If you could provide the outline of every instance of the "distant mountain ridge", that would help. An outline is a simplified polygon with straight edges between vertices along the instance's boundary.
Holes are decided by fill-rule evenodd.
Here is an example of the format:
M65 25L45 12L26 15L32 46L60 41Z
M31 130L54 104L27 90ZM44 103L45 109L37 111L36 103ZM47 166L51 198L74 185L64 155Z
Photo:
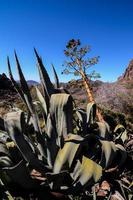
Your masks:
M27 82L29 86L35 86L40 84L36 81L32 80L28 80Z
M10 79L9 79L5 73L1 73L3 74L0 74L0 89L5 90L9 90L7 89L14 90ZM28 85L30 86L34 86L40 84L36 81L32 80L27 80ZM17 81L18 83L20 82L18 81Z

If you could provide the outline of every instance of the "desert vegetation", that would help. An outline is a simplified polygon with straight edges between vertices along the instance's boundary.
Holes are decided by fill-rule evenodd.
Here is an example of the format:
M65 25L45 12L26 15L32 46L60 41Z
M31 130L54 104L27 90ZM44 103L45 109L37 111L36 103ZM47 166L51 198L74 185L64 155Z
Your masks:
M20 84L16 82L13 76L10 64L9 57L7 61L10 78L15 89L18 93L24 105L24 110L17 108L13 111L8 113L1 119L3 126L1 126L0 137L0 199L18 199L16 198L31 199L89 199L131 200L133 187L132 176L133 160L132 147L133 139L131 133L126 130L126 125L122 120L123 115L119 116L115 116L109 111L105 112L99 109L94 98L93 93L91 89L90 80L87 75L85 69L82 72L81 64L82 58L75 59L73 67L77 66L80 67L78 73L80 73L88 95L87 105L86 108L80 108L75 102L72 96L67 90L60 86L59 79L53 65L53 70L55 77L55 84L52 83L41 58L35 48L35 52L41 85L41 90L37 87L35 88L37 98L33 98L30 91L24 76L16 52L15 58L19 76ZM71 40L69 43L68 51L80 44L79 41ZM96 63L98 59L93 59L94 63L89 61L90 65ZM88 51L84 48L83 55ZM69 62L69 67L73 64ZM121 119L117 121L116 117ZM68 55L67 50L64 52Z

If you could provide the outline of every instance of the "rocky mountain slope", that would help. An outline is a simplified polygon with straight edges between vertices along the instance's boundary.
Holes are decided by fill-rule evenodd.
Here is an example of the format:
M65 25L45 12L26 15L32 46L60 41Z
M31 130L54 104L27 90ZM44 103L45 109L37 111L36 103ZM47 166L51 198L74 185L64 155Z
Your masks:
M132 116L133 112L133 73L133 60L131 60L123 75L115 82L113 83L105 83L100 86L95 94L96 101L100 104L105 106L114 111L126 114Z
M122 81L127 82L125 81L132 82L133 82L133 58L129 63L129 64L125 71L123 75L118 78L118 81Z
M131 60L123 75L120 77L119 77L117 81L113 83L107 83L99 81L96 81L92 82L92 87L93 89L96 102L103 108L116 112L127 115L129 117L131 117L133 114L133 60ZM84 103L86 103L85 89L84 88L82 85L82 81L80 80L76 81L69 82L67 85L67 88L73 95L76 100L76 102L81 104L81 106L84 106Z

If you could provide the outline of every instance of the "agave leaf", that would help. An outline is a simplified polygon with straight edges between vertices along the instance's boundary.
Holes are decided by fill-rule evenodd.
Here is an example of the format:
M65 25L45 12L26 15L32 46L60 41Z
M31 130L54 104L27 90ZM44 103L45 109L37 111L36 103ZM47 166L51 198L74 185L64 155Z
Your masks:
M102 155L100 163L101 166L107 168L111 165L113 159L116 155L116 153L117 149L114 142L101 140L100 141L102 145Z
M55 89L60 88L59 79L53 64L52 65L53 70L54 74L55 82L55 88L57 88Z
M32 168L33 166L33 169L36 169L42 172L42 171L46 170L46 168L44 164L39 160L37 159L37 155L35 153L34 148L31 142L28 139L28 143L27 141L25 136L24 136L26 124L25 125L25 120L24 113L22 112L12 112L7 114L5 118L5 127L7 131L11 138L14 142L21 153L25 161L27 161Z
M22 72L18 58L16 52L15 53L16 64L20 80L21 88L22 90L21 91L23 94L25 100L28 106L31 113L32 113L32 108L30 107L32 107L31 103L32 101L32 97L31 97L27 82L26 81Z
M13 140L16 146L16 142L15 138L16 136L23 135L25 132L26 125L25 120L25 116L23 112L21 111L17 111L19 112L11 112L6 114L5 119L5 127L12 140ZM35 149L33 148L32 148L33 150Z
M41 85L43 95L46 102L47 110L48 113L49 111L49 106L50 96L48 95L46 90L44 86L43 85L42 80L42 76L40 71L39 70L38 68L39 74Z
M114 132L117 136L115 139L116 140L121 139L124 144L126 142L128 138L127 131L123 125L119 124L115 127Z
M31 115L33 119L33 124L36 132L39 133L41 131L39 125L38 117L33 105L32 100L32 99L29 89L28 85L22 72L19 61L18 62L18 58L16 52L15 53L16 65L17 67L20 80L21 86L24 96L26 102L30 111Z
M86 112L84 110L80 109L76 110L76 113L79 119L82 123L85 122L86 122Z
M43 88L43 90L45 90L47 94L48 97L52 96L50 95L53 94L55 90L54 91L54 87L51 81L50 80L49 76L44 66L42 61L37 52L35 48L34 47L34 51L38 62L38 68L41 81Z
M93 124L96 116L96 104L94 103L88 103L87 106L87 123L88 125Z
M48 112L47 111L46 103L44 98L39 89L36 87L36 92L38 99L39 100L46 115L47 115Z
M102 138L107 139L109 139L110 134L109 136L110 131L110 128L107 122L103 121L105 122L96 122L99 128L99 134Z
M35 109L33 104L32 99L29 88L22 71L20 66L16 52L15 53L16 65L17 67L20 80L21 86L24 96L26 102L30 111L33 123L34 128L35 130L38 143L38 148L40 152L41 156L41 157L45 156L46 152L45 154L45 148L47 148L43 146L45 146L45 142L41 134L41 129L39 125L39 121L38 116Z
M48 165L52 168L53 165L58 151L59 149L59 148L56 143L57 136L56 129L54 123L51 119L50 113L49 112L47 119L46 130L47 128L46 132L48 137L47 138L47 159Z
M15 54L16 64L19 76L22 89L22 90L24 94L25 97L26 95L26 99L32 102L32 99L30 94L28 85L22 72L18 58L16 52L14 52Z
M79 142L78 143L74 142L68 142L72 140L75 141L82 141L84 139L78 135L70 134L69 134L67 139L64 141L66 142L63 148L59 150L59 151L56 158L54 165L53 171L54 173L58 173L61 172L62 169L65 164L67 163L69 164L69 168L70 168L74 160L74 158L79 148L80 144Z
M78 160L77 164L76 165L73 174L72 172L72 177L75 181L74 185L78 184L80 182L82 186L87 185L93 181L95 183L101 178L102 174L102 167L95 162L88 158L84 156L83 156L81 161Z
M35 109L39 117L39 126L41 130L42 134L42 137L46 138L44 139L46 140L47 135L45 133L46 129L46 125L47 117L44 111L40 102L38 101L34 101L33 103L35 107ZM33 124L32 119L31 120L31 124Z
M54 94L51 96L50 103L50 113L52 122L55 127L54 126L57 135L56 135L58 142L59 148L60 146L60 140L63 136L64 139L70 133L72 133L73 127L72 123L73 111L73 101L71 95L67 94ZM51 133L48 133L48 134L50 138ZM54 136L55 138L55 135Z
M37 97L40 103L43 110L43 111L45 122L46 123L47 116L48 112L46 102L43 96L38 88L36 86L36 91Z
M128 140L128 136L127 131L126 129L121 135L121 139L123 142L124 143Z
M9 57L7 57L7 62L8 68L9 76L14 87L20 96L26 106L27 106L28 110L29 110L29 109L25 100L24 95L18 84L13 77L10 64Z

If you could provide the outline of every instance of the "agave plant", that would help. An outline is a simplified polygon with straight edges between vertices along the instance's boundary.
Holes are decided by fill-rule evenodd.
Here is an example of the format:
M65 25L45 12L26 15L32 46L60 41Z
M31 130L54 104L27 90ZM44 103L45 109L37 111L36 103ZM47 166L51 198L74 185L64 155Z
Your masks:
M117 126L114 132L117 136L115 141L112 141L112 137L109 126L106 121L97 122L96 115L96 103L88 103L86 111L76 107L73 99L69 92L60 87L59 80L56 72L54 66L52 66L55 77L55 84L52 83L40 57L35 49L35 53L37 60L37 65L41 82L42 92L36 86L36 92L38 100L34 102L22 71L20 65L16 52L15 53L16 64L20 80L20 86L15 80L12 73L9 58L7 60L10 78L14 86L27 108L27 112L25 113L21 110L14 112L7 113L4 119L5 128L4 137L1 136L0 145L0 168L1 180L12 196L28 194L33 193L41 188L45 191L58 192L67 195L76 195L91 190L92 186L101 181L105 175L107 173L121 169L127 158L127 154L123 144L127 138L127 134L125 128L121 126ZM40 108L43 117L44 129L41 128L37 111L36 106ZM31 175L34 170L42 175L39 180ZM14 190L14 186L18 188L20 192ZM74 122L76 129L76 135L74 132Z

